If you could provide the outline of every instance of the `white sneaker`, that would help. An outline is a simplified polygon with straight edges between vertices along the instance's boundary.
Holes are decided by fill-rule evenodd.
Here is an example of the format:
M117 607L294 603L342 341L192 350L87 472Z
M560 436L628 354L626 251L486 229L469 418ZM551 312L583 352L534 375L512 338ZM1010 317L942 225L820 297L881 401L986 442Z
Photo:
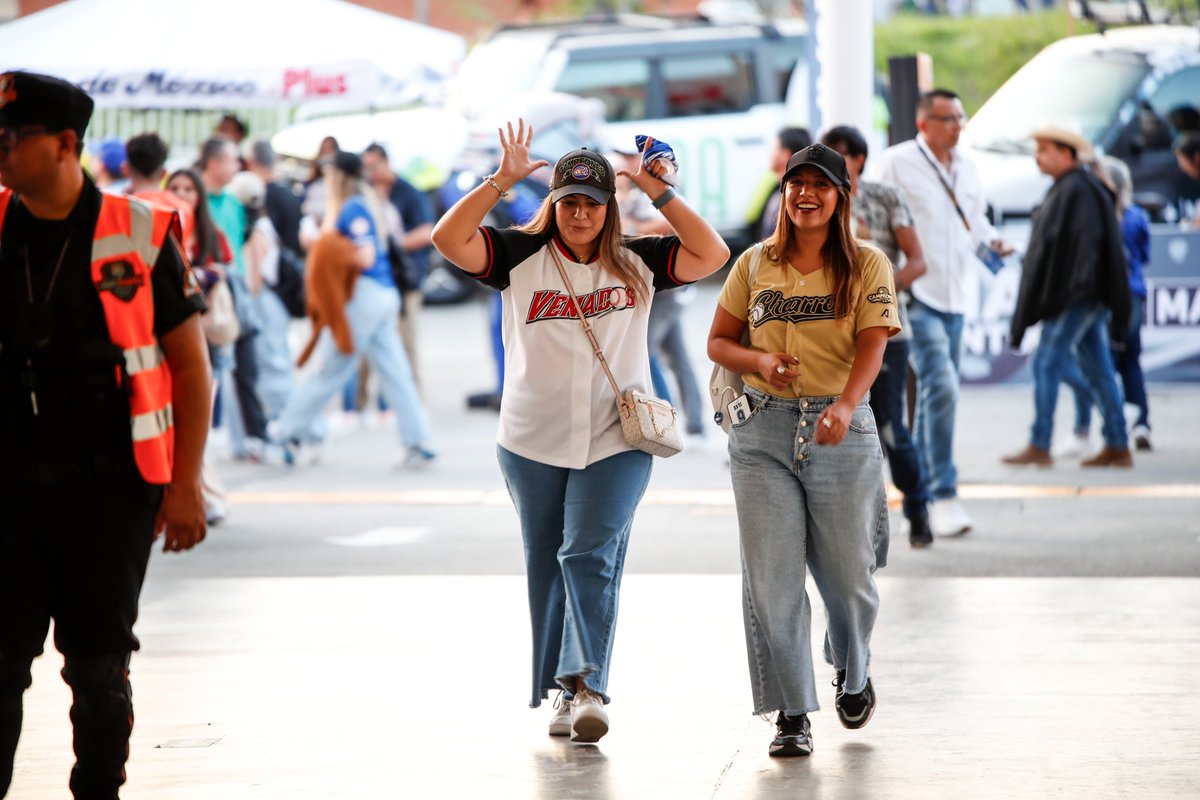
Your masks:
M1089 434L1072 433L1063 436L1053 445L1051 452L1054 457L1067 459L1087 455L1093 451Z
M972 521L961 501L957 498L946 498L933 501L930 507L930 526L936 536L955 536L964 534L970 531L972 527Z
M1150 431L1148 427L1143 425L1136 425L1131 432L1131 437L1134 443L1135 449L1139 451L1151 451L1152 447L1150 437Z
M560 692L554 706L556 711L549 724L549 736L571 736L573 719L572 708L572 701L567 699L564 692Z
M609 722L601 697L585 688L576 693L572 702L573 717L571 731L571 742L592 743L599 741L608 732Z

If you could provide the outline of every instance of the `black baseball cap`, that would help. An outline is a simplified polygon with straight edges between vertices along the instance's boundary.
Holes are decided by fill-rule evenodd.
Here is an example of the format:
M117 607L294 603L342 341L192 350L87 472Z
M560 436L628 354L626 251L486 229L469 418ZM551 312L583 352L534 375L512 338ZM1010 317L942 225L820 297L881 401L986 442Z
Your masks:
M607 204L615 190L615 172L606 158L597 152L583 148L572 151L561 157L555 165L551 186L551 199L553 203L566 196L573 194L582 194L601 204Z
M781 188L788 180L791 175L804 166L812 166L818 168L832 181L839 186L850 186L850 181L844 157L837 152L822 144L817 143L798 151L789 158L784 174L781 180Z
M361 157L352 152L339 150L331 160L332 165L342 172L352 177L358 178L363 176L363 165Z
M21 71L0 73L0 127L13 127L21 125L43 125L53 131L72 130L82 139L90 120L94 107L92 98L76 86L64 80L51 76Z

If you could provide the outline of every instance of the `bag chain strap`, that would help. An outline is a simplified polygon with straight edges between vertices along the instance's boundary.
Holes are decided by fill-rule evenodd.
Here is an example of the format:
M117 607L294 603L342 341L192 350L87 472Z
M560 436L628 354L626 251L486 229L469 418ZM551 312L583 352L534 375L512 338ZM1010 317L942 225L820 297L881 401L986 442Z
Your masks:
M559 257L556 243L552 238L549 243L550 251L556 266L566 286L581 324L593 347L594 352L601 365L619 404L624 409L633 410L631 404L627 402L621 393L608 365L601 348L582 309L567 273Z

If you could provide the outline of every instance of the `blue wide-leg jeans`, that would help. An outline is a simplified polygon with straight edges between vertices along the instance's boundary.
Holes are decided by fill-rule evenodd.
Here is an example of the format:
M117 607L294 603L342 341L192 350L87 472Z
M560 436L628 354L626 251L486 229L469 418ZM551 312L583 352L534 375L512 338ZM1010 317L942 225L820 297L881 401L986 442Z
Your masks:
M818 710L810 636L811 606L805 583L810 570L827 610L826 658L836 669L846 669L845 691L862 692L868 677L870 641L879 603L873 572L886 563L889 533L881 447L872 412L866 399L855 409L847 435L839 445L815 445L812 440L820 413L837 398L783 399L747 388L753 412L746 422L731 427L729 449L740 536L743 577L743 612L755 714L767 714L777 710L793 715Z
M526 564L533 647L533 678L531 707L537 708L552 688L574 692L576 676L582 676L587 687L608 702L607 686L618 608L618 596L633 517L649 481L652 456L639 450L624 451L580 469L556 467L523 457L497 445L498 462L520 520Z

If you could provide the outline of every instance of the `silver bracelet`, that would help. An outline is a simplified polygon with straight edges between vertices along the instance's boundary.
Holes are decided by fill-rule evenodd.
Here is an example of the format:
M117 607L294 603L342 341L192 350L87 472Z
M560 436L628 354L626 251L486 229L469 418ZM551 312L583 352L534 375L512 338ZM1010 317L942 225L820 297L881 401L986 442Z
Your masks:
M668 188L657 198L652 201L653 208L660 209L677 196L673 188L668 186Z
M484 181L498 192L500 199L507 199L509 195L508 191L502 189L494 179L494 174L490 174L484 177Z

